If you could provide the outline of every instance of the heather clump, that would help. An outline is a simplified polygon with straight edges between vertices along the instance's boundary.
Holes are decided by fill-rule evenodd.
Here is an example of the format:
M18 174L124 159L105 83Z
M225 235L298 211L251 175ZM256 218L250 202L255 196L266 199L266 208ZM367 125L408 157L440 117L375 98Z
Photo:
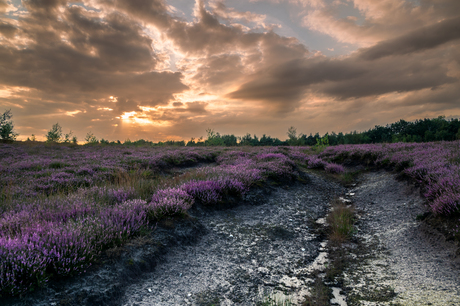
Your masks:
M134 200L124 202L118 205L101 209L96 203L82 201L77 199L74 203L67 201L66 205L59 203L42 203L46 210L39 210L37 204L18 212L12 212L2 217L0 232L0 294L15 295L23 293L45 284L50 278L70 275L83 272L100 252L109 247L119 245L131 236L136 233L146 224L145 201Z
M295 165L291 159L285 155L280 153L266 153L262 154L256 155L255 159L257 160L257 168L261 170L264 175L272 179L291 179Z
M316 157L322 160L329 161L343 162L347 160L355 160L379 167L392 168L413 179L422 185L423 189L423 194L427 199L432 212L439 215L452 215L460 212L460 166L457 161L460 156L460 141L454 141L450 142L422 143L404 143L382 144L356 145L342 145L328 148Z
M121 245L134 236L139 235L152 222L168 216L185 214L195 202L210 206L241 198L249 189L269 180L292 179L295 172L295 164L283 148L243 149L223 150L219 148L168 148L89 146L69 148L53 145L18 148L14 146L0 145L0 169L0 194L2 201L0 208L0 295L19 295L45 284L49 279L82 273L106 249ZM179 168L192 167L184 172ZM200 165L215 161L217 164Z
M345 168L341 165L333 163L328 163L325 167L325 171L329 173L334 173L338 174L343 173L345 172Z
M154 194L150 203L148 204L147 209L148 215L150 219L159 219L165 216L170 216L185 213L193 205L194 201L193 197L185 190L181 188L166 188L158 191Z
M308 156L305 160L305 162L308 168L313 169L324 169L324 168L327 164L328 163L324 161L316 156Z
M201 203L205 205L217 204L223 200L223 198L230 196L240 196L244 194L246 190L244 184L236 179L224 178L220 178L216 180L196 181L192 181L184 185L183 187L186 192Z
M128 200L135 199L137 196L134 188L130 187L123 188L119 188L104 186L97 186L90 188L82 188L78 190L78 195L86 198L91 199L97 202L106 204L111 205L124 202Z
M292 160L304 162L309 154L308 154L310 151L310 147L305 147L297 146L295 147L289 147L288 146L289 150L288 154L291 159Z
M176 148L160 147L156 148L140 147L125 147L93 146L75 147L70 152L68 147L62 146L45 146L21 147L2 145L0 148L0 194L4 193L1 189L8 185L16 186L19 188L9 188L8 195L14 198L34 197L38 195L44 195L48 196L63 193L71 193L82 187L91 187L114 182L121 173L139 172L147 174L175 167L190 166L202 162L212 162L218 154L219 148ZM154 175L147 175L143 177L150 178Z

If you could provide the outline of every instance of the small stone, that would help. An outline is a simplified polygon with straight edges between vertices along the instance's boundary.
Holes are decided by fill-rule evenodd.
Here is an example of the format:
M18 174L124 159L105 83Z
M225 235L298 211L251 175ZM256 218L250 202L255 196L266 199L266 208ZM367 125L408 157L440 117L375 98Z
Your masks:
M231 234L228 236L232 238L234 236Z
M306 251L305 248L300 249L303 251L301 252L305 252Z
M152 289L148 288L148 292L152 292Z

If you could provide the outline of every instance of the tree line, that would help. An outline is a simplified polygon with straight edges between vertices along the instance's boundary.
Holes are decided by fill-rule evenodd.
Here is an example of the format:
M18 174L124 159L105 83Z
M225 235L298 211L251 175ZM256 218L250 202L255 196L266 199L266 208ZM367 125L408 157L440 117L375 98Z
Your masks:
M91 131L87 133L84 141L88 144L119 145L119 144L141 146L141 145L164 146L265 146L319 146L347 144L391 143L400 142L416 142L449 141L460 139L460 119L453 119L447 120L444 115L436 118L416 120L411 122L403 120L384 126L377 125L369 130L361 132L354 131L347 133L327 133L322 136L318 133L314 134L297 134L296 127L290 127L287 132L288 139L282 140L263 134L260 138L255 135L247 134L241 137L230 134L221 134L213 129L207 129L207 140L202 137L198 139L192 138L188 141L175 141L171 140L157 143L142 139L134 141L126 140L122 143L121 141L110 141L103 139L98 139ZM0 117L0 141L5 142L11 142L17 138L18 134L14 132L14 127L11 110L6 110ZM77 144L78 140L71 130L69 133L63 133L61 126L56 122L45 136L46 142L57 143L70 143ZM28 137L26 141L37 141L33 133L32 138Z

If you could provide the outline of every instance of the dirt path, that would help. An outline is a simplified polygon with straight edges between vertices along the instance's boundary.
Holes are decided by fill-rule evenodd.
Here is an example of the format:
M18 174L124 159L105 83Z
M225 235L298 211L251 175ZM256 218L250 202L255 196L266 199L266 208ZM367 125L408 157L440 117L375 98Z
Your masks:
M362 174L355 187L347 189L314 173L307 174L307 182L281 187L277 186L251 192L244 203L233 208L212 211L195 208L189 212L192 218L158 225L152 236L136 240L121 248L113 250L101 259L98 266L82 276L50 283L48 287L25 297L0 301L2 305L112 305L116 306L153 305L255 305L270 298L286 296L295 306L312 287L315 264L325 258L324 236L318 235L318 220L324 217L334 196L349 193L348 198L353 200L359 218L355 240L346 245L348 266L337 282L328 284L337 295L340 290L347 300L339 305L430 305L447 306L460 305L460 266L455 255L457 248L438 233L414 218L424 212L423 202L418 190L404 182L396 181L394 174L379 171Z
M426 210L423 205L419 190L406 182L397 181L394 174L383 171L367 173L361 176L358 186L348 191L354 194L353 199L360 217L358 236L369 249L361 255L365 260L352 265L346 273L344 288L347 292L349 305L460 305L460 265L456 253L457 248L452 242L446 242L444 237L436 231L416 220L417 215L423 214Z
M319 256L321 239L315 235L309 225L325 215L332 197L343 193L344 189L339 185L310 174L308 183L277 189L270 195L265 203L257 205L243 205L227 210L206 212L195 210L190 212L206 227L208 233L196 244L172 249L164 262L151 274L146 276L142 282L129 287L121 305L253 305L278 293L286 293L291 301L296 304L302 300L311 281L308 266Z

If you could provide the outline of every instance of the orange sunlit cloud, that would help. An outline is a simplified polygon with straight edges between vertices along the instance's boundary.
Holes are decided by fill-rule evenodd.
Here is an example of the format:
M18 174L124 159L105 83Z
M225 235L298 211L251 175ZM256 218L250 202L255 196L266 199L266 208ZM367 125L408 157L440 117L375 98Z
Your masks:
M193 1L155 0L143 2L123 0L41 1L0 0L0 87L0 109L11 109L17 132L22 140L34 133L39 140L54 123L59 122L65 131L72 130L80 140L91 130L97 137L112 140L142 138L157 141L168 139L188 139L205 135L206 128L213 128L221 133L269 135L285 139L287 130L291 125L304 134L360 130L402 119L409 120L442 115L455 116L460 114L460 2L456 0L346 0L252 0L197 0Z

